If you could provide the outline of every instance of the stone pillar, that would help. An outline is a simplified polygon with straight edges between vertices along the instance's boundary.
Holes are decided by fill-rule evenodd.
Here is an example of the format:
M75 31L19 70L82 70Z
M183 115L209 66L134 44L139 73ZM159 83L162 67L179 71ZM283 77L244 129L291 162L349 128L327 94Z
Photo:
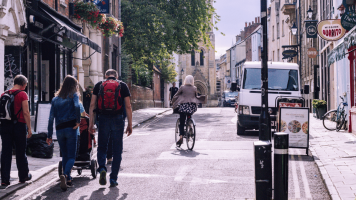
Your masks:
M83 57L83 45L81 45L75 50L77 51L73 52L73 57L76 59L73 59L73 63L74 67L78 69L77 74L78 72L78 78L79 84L82 88L84 92L85 90L85 85L84 74L83 61L81 60ZM82 27L82 23L80 20L74 19L73 18L73 22L79 26Z
M98 81L97 58L97 54L99 53L93 53L96 51L91 48L89 48L89 55L91 55L90 59L91 59L90 69L89 70L89 75L91 80L95 85ZM90 28L89 31L90 35L89 37L93 42L97 43L97 39L96 41L97 35L97 30Z
M5 42L6 38L8 35L8 31L9 27L5 25L0 25L0 93L1 95L4 91L4 79L5 81L4 72L5 68L4 67L5 57L4 59L5 53Z
M101 53L96 53L97 57L97 64L98 76L98 80L101 81L104 79L103 74L103 63L102 65L103 61L102 56L104 49L105 48L102 48L102 53L100 54ZM96 43L101 47L103 47L102 43L102 33L99 31L97 31L97 39Z

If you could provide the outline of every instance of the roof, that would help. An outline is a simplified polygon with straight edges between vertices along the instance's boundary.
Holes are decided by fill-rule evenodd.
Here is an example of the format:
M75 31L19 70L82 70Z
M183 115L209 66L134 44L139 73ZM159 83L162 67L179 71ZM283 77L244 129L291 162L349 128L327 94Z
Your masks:
M279 69L298 69L299 71L299 65L294 63L276 62L268 62L268 68ZM245 62L243 66L245 68L261 68L261 61L256 61L252 62L248 61L250 62Z
M262 25L259 25L252 33L243 40L242 40L234 45L230 48L227 50L230 50L236 46L240 45L241 44L247 40L248 39L260 29L262 28Z

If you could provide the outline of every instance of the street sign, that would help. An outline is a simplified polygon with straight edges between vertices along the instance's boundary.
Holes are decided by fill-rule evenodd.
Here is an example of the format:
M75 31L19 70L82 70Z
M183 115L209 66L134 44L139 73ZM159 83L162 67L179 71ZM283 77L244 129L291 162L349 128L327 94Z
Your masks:
M289 134L289 147L292 148L304 148L308 149L309 147L309 108L302 107L282 107L280 108L279 119L279 128L280 132L290 133Z
M286 50L282 52L282 54L285 59L289 58L293 58L293 57L297 56L297 51L293 50Z
M346 34L346 30L342 27L341 22L341 20L323 20L318 23L318 33L321 38L328 41L336 41L340 39Z
M346 12L342 15L341 20L342 27L348 31L352 29L356 24L356 14L352 12Z
M307 38L317 38L317 25L318 21L316 20L308 20L310 21L305 21L306 23L306 30Z
M313 48L309 48L307 52L308 57L313 59L317 57L318 56L318 52L317 49Z

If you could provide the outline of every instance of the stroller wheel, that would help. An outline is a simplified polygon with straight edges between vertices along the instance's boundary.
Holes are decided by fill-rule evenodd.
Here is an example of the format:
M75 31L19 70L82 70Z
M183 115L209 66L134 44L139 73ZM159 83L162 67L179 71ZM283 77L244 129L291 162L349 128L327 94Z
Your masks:
M92 177L95 179L97 175L97 164L96 160L91 160L90 168L91 168Z
M63 175L63 172L62 161L59 161L58 166L58 174L59 176Z
M82 173L82 169L78 169L77 171L78 175L81 175Z

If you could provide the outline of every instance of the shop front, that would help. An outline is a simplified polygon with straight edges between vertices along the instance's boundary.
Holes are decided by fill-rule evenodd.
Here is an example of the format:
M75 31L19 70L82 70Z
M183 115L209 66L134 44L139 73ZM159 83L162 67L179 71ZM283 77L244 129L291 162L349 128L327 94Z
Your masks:
M33 1L32 6L27 8L26 13L26 17L28 20L28 27L24 31L27 35L27 39L23 53L23 67L22 72L29 78L28 91L30 102L30 110L32 115L35 115L37 101L50 101L54 96L56 91L58 90L66 75L70 74L78 78L78 68L74 67L73 63L75 59L84 59L80 56L74 56L73 52L76 52L81 45L87 45L96 52L101 52L101 47L92 41L87 37L81 33L82 27L77 25L67 17L62 15L41 1Z

